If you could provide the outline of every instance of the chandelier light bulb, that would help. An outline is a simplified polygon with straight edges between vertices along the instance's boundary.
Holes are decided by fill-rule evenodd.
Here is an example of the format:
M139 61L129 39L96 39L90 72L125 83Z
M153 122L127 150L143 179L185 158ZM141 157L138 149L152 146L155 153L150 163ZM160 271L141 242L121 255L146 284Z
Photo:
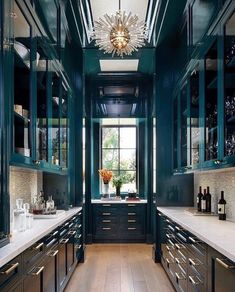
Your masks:
M139 21L138 16L130 13L127 15L126 13L119 10L115 15L110 16L106 14L101 19L100 17L98 21L94 21L94 26L93 31L91 35L93 40L95 40L95 45L99 47L100 50L104 50L105 53L112 53L112 56L117 55L123 57L123 55L130 55L139 48L144 46L147 39L147 30L144 21Z

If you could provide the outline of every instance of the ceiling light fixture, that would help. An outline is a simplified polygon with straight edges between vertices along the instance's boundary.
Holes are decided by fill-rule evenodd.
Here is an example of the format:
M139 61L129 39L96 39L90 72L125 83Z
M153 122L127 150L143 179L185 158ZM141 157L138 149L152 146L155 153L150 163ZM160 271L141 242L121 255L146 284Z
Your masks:
M115 15L110 16L107 14L104 15L104 19L100 18L98 21L94 21L94 26L93 30L92 37L95 41L95 45L99 47L100 50L104 50L105 53L112 53L112 56L116 55L123 57L123 55L131 55L134 51L138 51L138 48L145 46L145 40L147 40L147 30L146 25L144 21L139 21L138 15L132 15L132 13L126 14L126 12L121 10L121 0L119 0L119 9Z

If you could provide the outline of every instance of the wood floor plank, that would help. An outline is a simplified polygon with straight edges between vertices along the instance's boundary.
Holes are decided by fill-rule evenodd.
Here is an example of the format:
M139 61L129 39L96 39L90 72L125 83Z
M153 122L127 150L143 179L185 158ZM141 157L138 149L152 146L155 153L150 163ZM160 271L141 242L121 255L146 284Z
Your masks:
M151 252L151 245L143 244L94 244L87 246L87 251L85 263L78 265L67 286L65 292L153 292L157 291L166 292L173 292L174 290L168 278L160 264L153 263Z

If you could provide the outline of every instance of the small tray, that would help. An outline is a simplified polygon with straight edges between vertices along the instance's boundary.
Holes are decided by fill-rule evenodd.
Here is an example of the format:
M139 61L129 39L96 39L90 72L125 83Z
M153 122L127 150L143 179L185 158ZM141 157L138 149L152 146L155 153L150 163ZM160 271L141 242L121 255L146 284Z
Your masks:
M183 211L191 215L196 216L217 216L217 214L213 212L207 213L208 212L203 213L205 212L198 212L197 209L191 208L185 210Z
M55 219L59 217L65 213L65 210L58 210L57 209L56 214L33 214L33 218L36 219Z

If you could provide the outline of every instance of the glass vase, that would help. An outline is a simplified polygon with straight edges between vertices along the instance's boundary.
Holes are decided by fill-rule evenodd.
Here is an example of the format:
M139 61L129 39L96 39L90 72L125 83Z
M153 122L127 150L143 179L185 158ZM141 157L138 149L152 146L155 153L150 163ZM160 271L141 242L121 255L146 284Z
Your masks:
M103 183L103 187L102 196L104 198L109 198L110 196L109 187L109 183Z

